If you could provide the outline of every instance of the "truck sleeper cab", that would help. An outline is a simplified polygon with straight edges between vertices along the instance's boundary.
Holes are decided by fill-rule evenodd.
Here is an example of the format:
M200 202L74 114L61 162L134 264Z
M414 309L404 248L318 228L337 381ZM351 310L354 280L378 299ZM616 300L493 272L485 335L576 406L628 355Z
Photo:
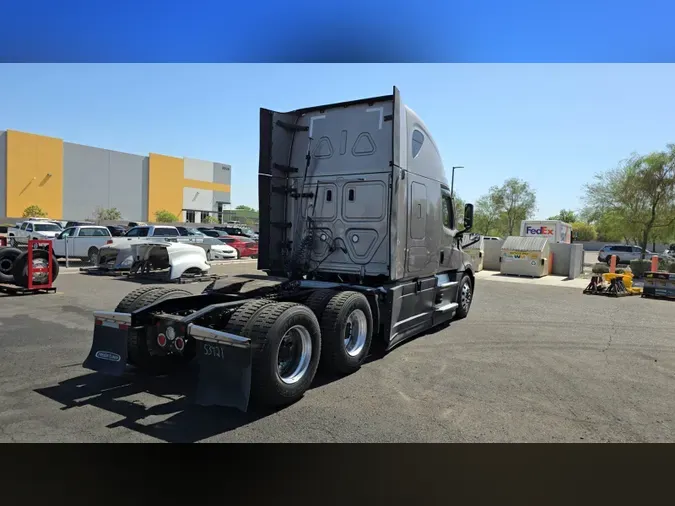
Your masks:
M281 406L299 399L310 386L318 366L333 373L350 374L359 369L374 345L385 351L430 328L468 316L475 282L470 256L463 252L458 239L472 227L473 205L467 204L461 231L455 221L454 205L438 149L422 120L402 103L396 87L391 95L282 113L261 109L260 121L259 191L260 225L258 269L268 274L239 276L213 281L200 296L175 288L143 287L126 296L113 312L95 312L94 343L84 366L104 373L122 374L127 363L151 372L165 373L197 356L200 377L196 400L199 404L233 406L246 411L250 401Z

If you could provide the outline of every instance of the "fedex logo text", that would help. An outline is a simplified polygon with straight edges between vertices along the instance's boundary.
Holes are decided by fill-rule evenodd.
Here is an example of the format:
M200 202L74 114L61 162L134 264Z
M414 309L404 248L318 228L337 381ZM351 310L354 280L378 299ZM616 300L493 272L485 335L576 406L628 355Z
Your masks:
M526 235L554 235L555 233L555 229L544 226L538 227L533 227L527 226L526 229Z

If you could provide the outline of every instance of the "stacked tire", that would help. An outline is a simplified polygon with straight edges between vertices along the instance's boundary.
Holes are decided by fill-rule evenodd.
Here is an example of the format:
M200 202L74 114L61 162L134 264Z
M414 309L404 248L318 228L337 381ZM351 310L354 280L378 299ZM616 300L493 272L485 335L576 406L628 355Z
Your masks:
M23 251L17 248L9 247L4 248L0 248L0 283L7 284L12 284L26 288L29 286L28 271L28 251ZM49 253L41 249L33 249L33 267L45 267L49 260ZM52 282L58 277L59 271L59 265L53 254L51 258ZM47 284L47 273L41 273L38 275L34 275L34 284Z

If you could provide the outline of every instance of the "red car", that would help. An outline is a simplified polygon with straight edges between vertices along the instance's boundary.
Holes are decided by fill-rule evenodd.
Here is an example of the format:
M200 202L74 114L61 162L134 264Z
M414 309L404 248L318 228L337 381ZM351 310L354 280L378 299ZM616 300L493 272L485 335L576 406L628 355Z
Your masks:
M222 236L218 237L221 241L234 248L237 252L237 258L248 257L256 258L258 254L258 243L254 240L250 238L242 236Z

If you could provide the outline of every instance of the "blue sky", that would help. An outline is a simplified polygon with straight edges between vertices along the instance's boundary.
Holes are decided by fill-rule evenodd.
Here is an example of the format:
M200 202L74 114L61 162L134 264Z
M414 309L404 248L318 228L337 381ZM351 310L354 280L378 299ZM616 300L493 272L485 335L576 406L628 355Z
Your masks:
M545 218L563 208L579 208L583 184L591 180L594 173L610 168L632 153L661 149L669 142L675 142L675 65L619 64L316 64L252 64L156 65L140 64L0 65L0 129L13 129L59 137L67 141L139 154L155 152L232 164L232 203L257 206L258 124L260 106L282 111L301 107L390 93L393 84L400 89L404 101L424 119L439 146L447 168L462 164L455 177L455 191L467 201L474 201L491 187L513 176L529 181L537 193L538 217Z

